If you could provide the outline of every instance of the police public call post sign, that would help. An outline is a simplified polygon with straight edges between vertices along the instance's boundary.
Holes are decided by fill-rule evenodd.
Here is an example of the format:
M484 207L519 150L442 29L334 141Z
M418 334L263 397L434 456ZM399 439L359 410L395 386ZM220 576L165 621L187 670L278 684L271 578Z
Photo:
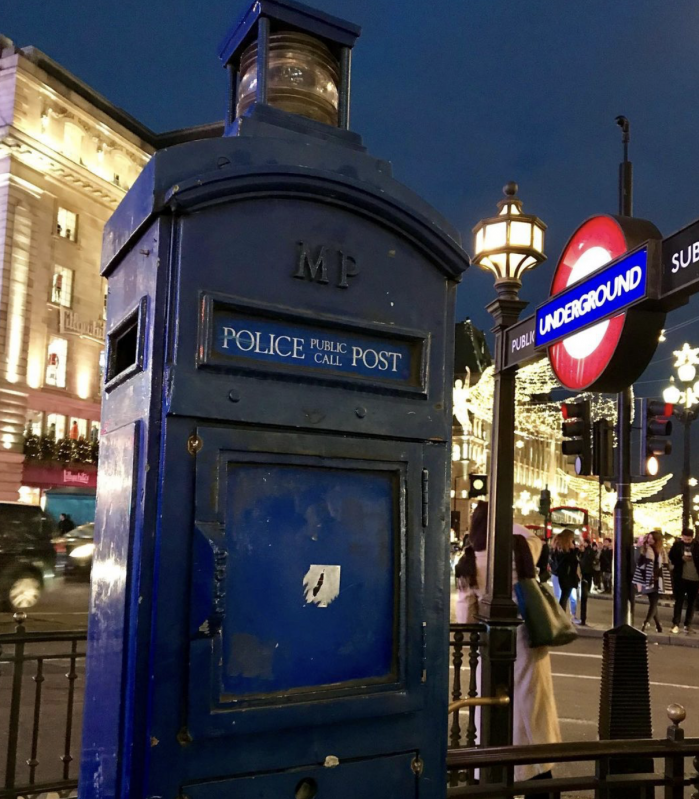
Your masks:
M559 294L554 296L536 310L535 347L539 348L550 345L609 317L646 298L648 286L648 248L644 246L633 252L625 255Z

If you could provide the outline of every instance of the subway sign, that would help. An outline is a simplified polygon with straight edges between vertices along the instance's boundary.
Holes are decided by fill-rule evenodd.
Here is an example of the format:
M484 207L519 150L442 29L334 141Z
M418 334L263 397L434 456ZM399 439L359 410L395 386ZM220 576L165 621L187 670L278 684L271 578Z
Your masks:
M655 292L660 261L660 233L653 224L645 220L607 215L597 215L583 223L568 241L554 272L549 299L536 310L534 336L536 350L547 349L552 370L561 385L572 390L619 391L633 383L643 372L653 356L666 314L657 307Z
M552 297L536 311L535 347L541 347L549 345L609 317L646 298L648 282L648 248L644 246L638 250L623 256L565 291Z

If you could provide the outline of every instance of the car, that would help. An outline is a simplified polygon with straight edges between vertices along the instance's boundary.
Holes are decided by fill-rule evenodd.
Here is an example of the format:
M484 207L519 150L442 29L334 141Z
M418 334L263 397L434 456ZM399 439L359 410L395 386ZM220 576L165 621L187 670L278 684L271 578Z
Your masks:
M53 544L56 551L59 567L67 577L71 576L89 579L94 549L94 521L76 527L67 533L53 539Z
M9 611L25 610L34 606L39 601L46 579L54 576L56 559L54 548L51 541L51 522L40 507L16 502L0 502L0 610Z

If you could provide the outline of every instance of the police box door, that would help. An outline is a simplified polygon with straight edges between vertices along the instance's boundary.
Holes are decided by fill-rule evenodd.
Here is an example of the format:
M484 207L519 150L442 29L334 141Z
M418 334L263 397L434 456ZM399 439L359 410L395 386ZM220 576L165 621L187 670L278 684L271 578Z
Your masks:
M192 611L190 633L189 726L195 738L275 730L411 712L423 704L423 603L422 449L419 444L388 441L204 426L196 431L202 446L196 457L196 504L192 559Z

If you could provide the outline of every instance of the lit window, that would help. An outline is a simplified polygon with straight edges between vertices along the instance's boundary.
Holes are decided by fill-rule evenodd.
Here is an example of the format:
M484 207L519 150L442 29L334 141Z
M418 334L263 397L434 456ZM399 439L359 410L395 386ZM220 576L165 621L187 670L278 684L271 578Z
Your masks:
M81 155L83 132L80 127L70 122L66 122L64 129L63 152L66 156L74 161L79 162Z
M42 432L43 412L29 409L26 416L26 431L27 435L35 435L40 436Z
M50 436L53 434L56 440L63 438L65 434L65 416L57 414L49 414L47 417L47 423L46 434Z
M48 346L46 372L46 376L45 381L47 385L64 388L66 384L66 371L68 343L66 339L56 337L52 337Z
M73 275L73 271L64 267L59 266L55 266L52 283L51 296L51 301L56 304L66 307L70 307L72 302Z
M59 206L57 215L56 230L57 235L73 242L77 241L77 226L78 218L76 214Z
M87 434L87 425L88 423L86 419L77 419L71 417L70 421L69 438L76 440L80 438L86 438Z

